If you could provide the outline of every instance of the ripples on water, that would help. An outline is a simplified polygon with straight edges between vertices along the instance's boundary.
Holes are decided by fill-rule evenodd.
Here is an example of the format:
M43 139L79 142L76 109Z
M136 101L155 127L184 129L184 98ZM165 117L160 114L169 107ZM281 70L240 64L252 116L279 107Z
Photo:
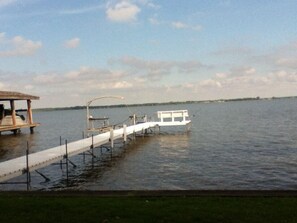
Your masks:
M121 142L113 152L112 159L110 152L103 149L103 156L99 149L95 150L98 157L93 163L90 155L83 160L83 156L77 156L70 159L79 166L70 170L70 188L83 190L136 189L297 189L297 111L297 99L283 99L267 101L250 101L221 103L134 107L128 108L96 109L93 113L109 116L116 124L126 119L130 114L130 110L139 114L139 112L152 116L158 110L188 109L191 115L192 125L191 131L186 133L184 127L176 128L162 128L160 134L152 134L146 137L140 137L123 147ZM32 136L27 130L19 136L5 135L0 136L0 161L10 159L24 154L26 141L30 141L30 150L34 152L58 145L61 136L63 140L73 141L82 138L82 132L85 127L85 110L80 110L66 111L35 112L34 119L42 124ZM42 177L32 172L32 189L56 190L65 189L65 169L61 170L59 166L50 166L40 170L52 180L44 184ZM24 189L25 186L1 185L0 190ZM20 176L17 180L23 180Z

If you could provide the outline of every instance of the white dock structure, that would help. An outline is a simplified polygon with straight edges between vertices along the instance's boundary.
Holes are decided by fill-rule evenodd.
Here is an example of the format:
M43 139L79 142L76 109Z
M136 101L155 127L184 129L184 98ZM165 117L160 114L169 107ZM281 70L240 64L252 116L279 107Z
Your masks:
M87 138L76 141L52 148L13 159L6 161L0 163L0 182L7 181L15 177L20 176L28 172L36 170L40 168L45 167L51 164L62 160L66 157L68 158L72 156L77 155L90 150L92 148L98 147L108 143L110 143L112 149L114 140L122 138L125 143L127 139L127 136L134 133L143 132L150 128L168 126L189 126L192 120L187 120L188 114L188 110L180 110L178 111L164 111L158 112L158 118L161 119L159 122L146 122L133 125L129 126L123 125L123 127L118 129L111 129L110 131Z

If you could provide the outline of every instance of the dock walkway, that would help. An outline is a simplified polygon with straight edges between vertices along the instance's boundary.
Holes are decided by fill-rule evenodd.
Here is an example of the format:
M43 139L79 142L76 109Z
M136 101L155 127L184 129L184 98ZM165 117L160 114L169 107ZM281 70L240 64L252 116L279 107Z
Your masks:
M173 119L168 122L160 121L162 122L147 122L129 126L124 125L123 128L115 129L110 130L110 132L106 132L98 135L73 142L67 144L67 156L70 157L90 150L91 146L94 148L101 146L108 143L111 143L111 147L113 147L113 140L123 138L124 141L126 141L128 135L139 132L143 132L149 128L167 126L177 126L188 125L192 121L184 119L180 121L176 121ZM23 175L29 168L29 171L33 171L64 159L66 154L66 145L59 146L34 153L28 155L28 160L26 155L24 156L6 161L0 163L0 182L6 181L18 176Z

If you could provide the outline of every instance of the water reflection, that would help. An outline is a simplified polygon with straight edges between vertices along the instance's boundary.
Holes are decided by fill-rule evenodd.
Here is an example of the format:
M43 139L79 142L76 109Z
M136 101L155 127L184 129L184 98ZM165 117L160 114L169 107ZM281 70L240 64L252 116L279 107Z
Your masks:
M179 151L185 151L185 149L189 147L190 132L186 133L172 134L161 134L156 136L155 139L158 143L160 147L165 148L179 149Z
M37 134L28 134L20 133L22 134L15 135L11 134L1 135L0 146L0 160L3 161L10 159L12 158L10 157L18 157L26 154L27 144L28 141L30 152L35 152L35 143L39 136L37 132Z
M112 151L109 147L99 148L95 148L95 159L88 155L82 163L82 157L76 157L75 161L78 166L71 174L72 174L69 180L67 188L65 188L66 182L64 178L52 185L52 183L48 189L62 189L60 188L70 189L88 190L95 189L115 189L120 187L121 183L119 183L118 179L125 178L129 178L130 173L134 171L135 173L135 169L121 171L123 165L125 166L128 159L134 156L138 156L138 153L152 140L152 137L137 137L135 141L130 141L130 143L125 145L120 141L115 142L116 147ZM118 180L107 180L106 177L110 178L108 177L113 174L113 178Z

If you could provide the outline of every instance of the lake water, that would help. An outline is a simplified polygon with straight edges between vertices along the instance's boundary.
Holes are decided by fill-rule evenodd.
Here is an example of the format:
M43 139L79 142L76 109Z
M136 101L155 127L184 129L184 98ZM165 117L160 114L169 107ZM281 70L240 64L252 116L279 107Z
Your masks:
M158 110L169 110L188 109L192 123L191 132L186 132L185 127L171 128L162 128L161 132L144 137L138 137L125 146L120 141L117 145L112 154L104 149L102 156L99 148L95 150L97 158L92 160L91 156L75 156L70 159L78 166L74 168L70 167L70 178L68 188L65 181L66 177L65 166L61 169L59 165L53 165L39 170L52 180L46 183L37 173L32 172L32 190L58 190L69 189L90 190L177 189L297 189L297 99L281 99L275 100L244 101L240 102L187 104L179 105L147 106L100 109L94 109L91 113L95 116L109 116L113 124L120 123L128 118L132 113L141 114L146 114L152 118ZM29 141L31 153L59 145L61 136L63 140L74 141L82 138L82 133L85 128L85 110L70 110L68 111L42 111L33 113L34 121L40 122L41 126L36 128L34 134L29 134L29 130L23 130L20 135L0 135L0 161L11 159L25 154L26 142ZM26 185L0 185L0 190L20 190L25 189ZM11 181L21 181L26 178L22 176Z

